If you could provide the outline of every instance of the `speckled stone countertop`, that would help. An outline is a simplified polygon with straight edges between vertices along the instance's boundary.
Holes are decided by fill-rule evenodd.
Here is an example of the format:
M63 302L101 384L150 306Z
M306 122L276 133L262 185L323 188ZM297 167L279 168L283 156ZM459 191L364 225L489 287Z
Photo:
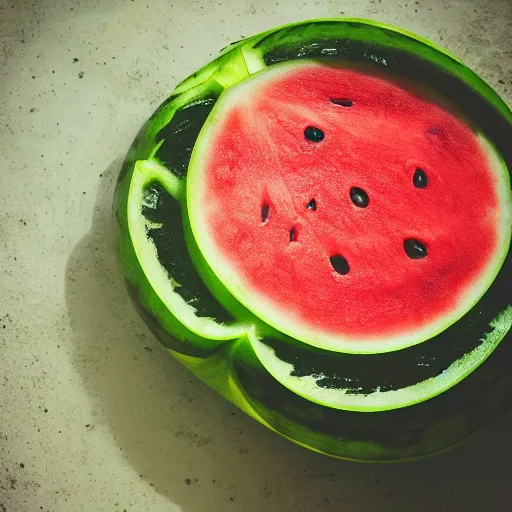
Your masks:
M189 375L154 339L131 306L116 267L110 241L111 191L124 154L141 125L179 80L203 64L228 43L282 23L327 16L371 17L404 27L448 48L485 78L510 105L512 98L512 3L508 0L359 0L306 1L108 0L0 0L0 512L142 512L291 511L404 512L508 510L512 472L511 415L505 417L471 443L436 459L404 465L371 466L337 462L296 447L253 421Z

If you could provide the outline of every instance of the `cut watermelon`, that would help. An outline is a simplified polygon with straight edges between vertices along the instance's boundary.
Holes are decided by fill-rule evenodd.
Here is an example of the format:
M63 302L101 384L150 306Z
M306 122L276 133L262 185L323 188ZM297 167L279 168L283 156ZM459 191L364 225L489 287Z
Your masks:
M126 158L115 195L116 241L122 271L139 312L170 351L196 375L261 423L303 446L342 459L377 461L415 458L442 451L469 437L503 410L512 382L508 369L512 348L512 266L510 252L512 197L510 185L512 114L494 91L454 57L409 33L377 23L355 20L320 20L278 28L227 47L216 60L184 81L144 126Z
M488 288L505 258L510 238L510 202L507 172L491 145L481 139L453 113L435 103L432 97L394 77L330 64L292 61L261 72L227 91L212 112L195 147L187 190L191 224L200 250L215 273L242 303L278 330L309 344L343 352L370 353L394 350L424 341L441 331L465 314Z

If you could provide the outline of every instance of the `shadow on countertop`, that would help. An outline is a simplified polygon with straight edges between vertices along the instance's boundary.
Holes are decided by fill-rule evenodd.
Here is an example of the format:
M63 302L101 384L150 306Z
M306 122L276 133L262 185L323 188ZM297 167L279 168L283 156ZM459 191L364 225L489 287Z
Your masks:
M285 512L338 511L380 511L385 512L447 510L502 510L499 505L508 501L511 472L512 446L510 438L512 415L508 415L476 439L455 451L426 461L393 465L365 465L335 461L297 447L262 427L198 381L176 362L154 338L137 315L129 300L116 264L111 239L111 219L112 197L121 161L116 159L102 175L102 184L98 193L90 232L77 244L69 260L66 275L66 302L74 333L74 350L73 359L92 404L97 423L106 424L128 462L148 485L186 512L247 511Z

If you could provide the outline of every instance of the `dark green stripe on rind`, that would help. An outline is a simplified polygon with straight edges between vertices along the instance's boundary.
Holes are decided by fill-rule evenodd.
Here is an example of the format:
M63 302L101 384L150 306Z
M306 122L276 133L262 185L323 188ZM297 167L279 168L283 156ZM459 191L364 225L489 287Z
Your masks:
M187 173L191 154L196 140L203 125L217 100L217 96L209 95L204 98L198 99L186 105L175 112L170 122L161 129L156 136L157 140L163 140L163 142L157 151L156 156L173 174L179 178L185 177Z
M483 424L490 422L505 409L512 389L512 377L508 368L512 355L512 340L509 335L484 364L469 377L450 390L427 401L403 409L371 413L337 410L306 400L281 385L262 368L255 355L247 356L250 348L244 345L245 356L234 354L233 367L240 385L249 403L274 429L299 443L336 457L365 461L388 461L424 457L456 445L475 434Z
M336 353L301 344L285 338L264 337L263 342L274 350L279 359L294 366L291 376L301 377L308 376L322 376L315 380L319 387L331 389L343 389L352 394L366 394L401 389L437 376L455 362L482 344L487 334L493 332L492 321L510 305L510 286L512 282L512 256L509 254L494 282L476 306L457 322L435 337L425 342L400 351L378 354L359 355Z
M242 39L235 41L224 47L218 52L221 53L228 49L232 48L231 47L240 43L244 40Z
M145 320L151 330L166 347L186 354L203 357L213 352L224 343L223 341L206 339L190 331L172 314L155 293L141 268L131 242L128 232L125 205L121 198L121 203L116 208L116 221L114 225L114 242L119 266L125 278L125 282L129 295L141 317Z
M142 213L145 218L160 225L159 227L149 228L147 232L148 237L154 244L157 251L159 261L173 279L180 285L174 289L185 301L197 310L196 315L202 317L210 317L221 323L230 323L235 321L232 315L226 311L212 295L199 276L189 254L185 239L180 203L174 198L157 182L153 182L145 189L151 196L152 207L147 206L148 202L142 208Z
M173 289L185 302L195 309L196 318L204 321L196 324L192 315L184 322L181 312L167 306L149 282L135 252L128 228L127 211L127 201L136 162L155 159L155 152L167 164L175 177L181 180L186 176L191 149L209 111L224 88L215 77L228 84L232 71L244 73L239 64L241 52L235 49L230 56L226 55L202 74L200 80L192 79L178 87L168 99L164 101L139 132L127 155L118 179L114 202L117 251L121 268L131 286L130 293L137 305L139 312L166 346L184 353L207 353L228 340L237 337L245 330L222 305L213 297L196 273L184 240L182 217L178 204L170 194L161 194L152 218L161 224L161 230L153 223L146 231L149 243L153 244L173 283L178 283ZM146 206L143 211L151 221L150 208ZM208 325L214 326L214 333L209 333ZM193 332L186 327L191 321L193 325ZM190 146L186 147L187 140Z
M183 224L185 237L189 254L198 273L201 279L204 283L208 283L208 288L212 294L225 309L230 312L232 316L240 322L250 326L260 325L261 321L256 317L239 302L233 296L225 287L212 271L201 252L193 236L186 207L186 205L183 205L184 210L183 215Z
M254 49L261 52L266 65L271 65L281 62L296 59L334 58L340 60L354 61L371 64L414 80L419 83L429 86L454 102L475 125L479 127L496 146L506 162L508 169L512 168L512 146L510 142L512 135L512 113L496 93L475 74L465 66L439 49L402 33L376 25L358 22L317 21L312 23L289 26L267 35L254 44Z
M185 330L181 327L177 330L172 328L173 332L169 332L169 325L164 327L156 314L145 306L145 302L138 287L132 283L127 279L125 279L125 285L134 306L136 310L151 331L164 346L169 349L182 354L199 358L206 358L217 350L222 344L206 349L197 344L195 340L195 335L189 332L187 337ZM177 337L176 332L180 332L181 336Z
M115 192L114 203L114 242L120 268L125 278L130 296L136 305L137 309L154 333L166 347L184 354L193 355L202 357L213 352L227 341L223 340L212 339L206 335L197 334L184 326L182 321L177 318L162 301L149 282L141 266L133 246L128 227L127 202L134 165L132 164L122 180L118 184ZM233 338L238 337L234 333Z
M455 76L489 101L512 123L512 114L506 104L486 82L446 50L435 45L431 42L399 28L369 20L347 19L319 19L304 23L297 23L284 26L247 40L246 44L261 52L266 63L270 65L285 60L333 56L341 60L345 58L352 60L366 48L371 49L379 48L385 51L408 52L428 62L431 66L441 68ZM369 51L363 57L363 61L368 61L384 65L378 54L374 55Z
M213 79L206 84L202 83L190 89L185 88L181 93L173 93L165 100L161 104L139 131L128 152L121 171L118 177L118 183L130 174L136 161L149 159L157 152L165 163L173 166L168 168L179 178L185 177L190 157L190 151L186 151L179 143L183 139L185 143L185 147L195 143L198 133L194 131L202 111L209 111L224 89ZM186 116L183 111L188 111L187 107L191 108L187 115L191 118L186 123ZM199 124L199 131L206 117ZM177 153L171 153L177 148Z

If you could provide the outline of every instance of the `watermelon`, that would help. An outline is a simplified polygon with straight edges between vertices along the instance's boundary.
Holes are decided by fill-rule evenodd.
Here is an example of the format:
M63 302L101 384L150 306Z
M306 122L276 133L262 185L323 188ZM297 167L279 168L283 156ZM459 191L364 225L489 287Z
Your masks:
M512 350L512 258L510 252L512 224L511 167L512 113L496 93L453 55L401 29L366 20L332 19L302 22L274 29L227 46L216 59L180 83L142 128L129 151L120 174L114 200L116 253L132 302L155 335L192 373L262 424L299 445L336 458L372 462L414 459L445 451L471 437L505 410L512 379L508 371Z

